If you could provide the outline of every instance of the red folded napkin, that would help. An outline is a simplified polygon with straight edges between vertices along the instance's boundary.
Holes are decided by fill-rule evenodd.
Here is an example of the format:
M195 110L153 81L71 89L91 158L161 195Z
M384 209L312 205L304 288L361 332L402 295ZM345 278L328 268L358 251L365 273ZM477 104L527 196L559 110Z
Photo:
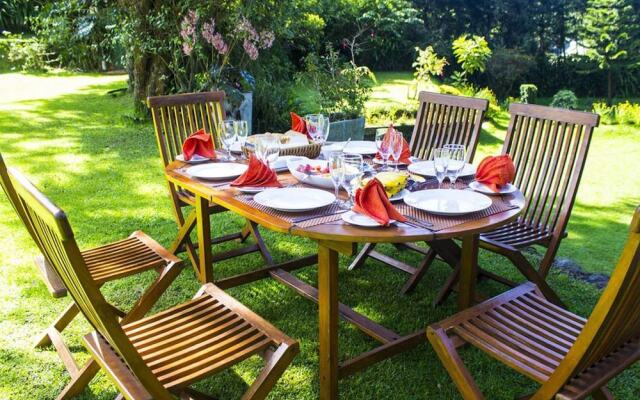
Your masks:
M397 211L390 201L381 182L377 179L373 178L364 187L357 190L355 196L355 203L353 211L370 217L384 226L388 226L391 219L402 222L406 221L405 217Z
M501 187L506 185L512 182L515 176L515 167L511 158L509 155L501 155L499 156L489 156L483 159L477 169L476 175L475 177L477 181L486 185L494 192L499 192Z
M200 129L188 137L183 144L182 149L185 161L189 161L195 154L212 159L216 159L215 149L212 137L202 129Z
M392 123L388 129L383 139L383 144L390 145L391 135L396 132L402 137L403 145L402 151L400 157L400 162L406 164L411 164L411 153L408 142L404 138L401 133L396 131ZM375 158L382 159L382 157L378 151Z
M291 130L298 132L307 136L307 138L311 140L312 139L308 132L306 122L304 119L294 112L290 112L291 120Z
M250 157L247 171L236 179L229 185L233 186L267 187L282 187L274 171L272 170L255 156L253 153Z

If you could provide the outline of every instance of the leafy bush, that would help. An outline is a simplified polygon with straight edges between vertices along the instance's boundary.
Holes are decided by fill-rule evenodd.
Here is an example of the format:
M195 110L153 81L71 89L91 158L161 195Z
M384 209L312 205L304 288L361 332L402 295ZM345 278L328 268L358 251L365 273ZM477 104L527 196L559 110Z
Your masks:
M357 66L351 62L344 62L336 51L329 47L326 55L320 56L312 54L305 58L305 71L298 75L298 82L303 83L308 83L318 92L320 108L322 112L331 116L331 120L350 119L359 117L364 114L365 103L369 98L375 78L373 74L367 67Z
M616 106L609 106L604 102L595 102L592 106L593 112L599 114L601 118L602 123L612 125L610 124L615 124L618 122L616 116Z
M8 62L12 69L20 69L24 71L33 71L38 72L45 71L47 66L47 57L46 46L38 40L34 38L22 38L21 35L5 34L6 38L5 45L7 49L6 55Z
M553 107L563 108L570 109L576 109L578 106L578 100L575 94L570 90L564 89L557 92L553 97L552 101L550 105Z
M617 105L617 112L616 114L618 122L624 124L631 124L640 125L640 104L633 104L628 101Z
M463 76L468 79L468 76L476 72L484 72L486 68L486 63L491 56L492 52L485 38L480 36L475 35L470 38L468 34L463 34L453 41L452 49L458 63L463 68Z
M520 87L520 101L526 104L530 104L534 103L537 97L538 89L536 85L532 84L521 84Z
M490 85L499 98L504 98L508 96L517 94L518 84L526 82L526 78L535 65L533 57L518 50L514 49L498 48L493 53L487 64L486 75L486 79L482 80L483 85Z
M418 109L418 102L407 102L409 103L395 104L389 107L382 106L370 108L367 108L366 113L366 120L369 125L375 125L384 126L391 123L398 124L409 123L415 120Z
M501 108L504 110L508 110L511 104L519 102L519 99L511 96L508 96L501 104Z
M414 48L417 51L418 55L415 61L412 65L415 69L414 75L418 81L430 82L433 76L442 76L444 72L444 68L448 63L446 59L437 55L432 46L428 46L423 50L418 47Z
M485 99L489 101L489 106L485 115L488 119L492 120L499 115L501 110L496 97L494 93L491 89L487 88L483 88L478 91L474 94L474 97Z

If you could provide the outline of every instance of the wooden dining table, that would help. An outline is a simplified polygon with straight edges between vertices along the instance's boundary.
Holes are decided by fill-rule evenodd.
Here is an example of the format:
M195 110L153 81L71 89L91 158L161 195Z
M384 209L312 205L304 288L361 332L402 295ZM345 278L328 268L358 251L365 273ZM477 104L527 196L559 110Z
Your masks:
M475 288L478 269L477 263L479 235L514 221L524 208L525 202L523 195L519 191L502 197L512 208L492 215L477 217L470 216L469 220L447 228L435 231L423 226L400 223L386 227L366 228L350 225L339 219L313 225L295 223L281 215L253 205L234 188L219 182L199 180L188 175L185 169L190 166L180 161L175 161L166 166L165 174L168 181L194 196L196 206L179 229L178 235L171 248L172 252L178 252L193 230L197 229L198 255L198 277L203 282L213 282L223 289L270 277L288 286L303 296L317 303L319 315L319 382L321 399L338 399L338 382L377 362L426 342L425 328L407 335L400 335L339 302L338 295L339 278L338 269L338 254L355 255L358 243L403 243L428 242L448 264L459 266L461 272L458 285L458 307L462 310L472 305L476 296ZM317 254L268 266L230 278L216 279L211 247L211 227L208 213L209 203L214 203L256 223L264 228L287 235L310 238L317 243ZM341 317L381 344L377 347L348 360L340 361L338 357L338 322ZM314 287L294 276L290 271L317 263L318 287ZM295 183L295 179L286 171L278 174L280 182ZM453 242L454 237L461 240L461 247Z

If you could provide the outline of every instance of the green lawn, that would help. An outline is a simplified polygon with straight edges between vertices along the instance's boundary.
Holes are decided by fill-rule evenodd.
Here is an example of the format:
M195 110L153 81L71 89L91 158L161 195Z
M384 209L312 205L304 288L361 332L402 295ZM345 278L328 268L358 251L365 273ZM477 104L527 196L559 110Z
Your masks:
M140 228L167 246L177 232L166 190L150 122L135 125L128 116L131 103L128 97L111 98L106 91L125 86L124 77L89 75L42 76L7 74L0 76L0 150L8 163L22 170L68 213L82 249L121 238ZM36 336L70 300L51 300L31 261L35 248L4 197L0 203L0 365L0 399L53 399L69 379L52 349L38 350L31 348ZM630 213L638 200L639 175L634 169L640 149L638 128L606 126L597 130L568 236L561 249L561 256L574 259L589 271L610 272L625 236ZM411 296L400 296L397 291L407 276L373 261L360 271L347 272L348 258L341 258L340 297L343 302L400 333L409 333L454 313L454 298L434 310L429 304L450 270L439 262ZM231 294L301 343L301 352L273 391L272 399L314 399L318 397L317 366L317 308L277 282L264 281L230 290ZM456 399L458 394L430 347L426 345L390 359L340 383L342 399ZM508 399L530 392L536 385L471 348L462 352L481 387L490 399ZM204 382L200 387L221 399L237 398L259 371L259 359L250 359L232 370ZM574 311L587 316L600 293L591 285L576 281L554 270L549 281ZM152 274L105 286L104 292L117 306L128 307L153 278ZM265 232L266 241L278 261L312 252L311 242ZM186 269L157 306L161 309L191 298L199 286L191 269ZM374 347L374 343L348 324L341 323L341 356L345 358ZM611 386L618 398L631 399L640 397L640 368L636 367L615 380ZM503 117L496 125L488 124L481 140L480 153L497 152L507 123ZM254 255L217 264L216 275L226 276L260 266L259 256ZM81 398L90 399L113 399L117 394L103 374L99 374ZM85 321L76 321L66 335L78 360L88 357L78 338L89 329ZM482 252L481 265L516 279L520 279L505 260ZM379 76L382 86L373 99L385 99L404 85L399 78ZM239 229L243 221L231 215L215 219L215 228L229 232ZM300 278L315 284L315 268L311 267L297 273ZM479 288L489 294L499 293L501 286L483 282ZM419 257L404 253L399 256L415 264Z

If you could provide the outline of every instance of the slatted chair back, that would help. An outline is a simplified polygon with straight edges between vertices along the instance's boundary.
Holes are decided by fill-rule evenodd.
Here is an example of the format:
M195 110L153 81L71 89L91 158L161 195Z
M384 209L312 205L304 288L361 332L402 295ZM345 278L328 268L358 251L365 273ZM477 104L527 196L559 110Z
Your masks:
M224 110L223 106L225 95L224 91L211 91L213 92L178 94L174 95L148 97L148 105L151 110L157 142L162 159L165 166L174 160L176 156L182 153L182 145L188 136L201 129L213 136L215 145L219 146L220 141L218 137L219 127L224 118Z
M516 173L514 183L523 193L528 202L520 217L520 221L559 237L563 236L575 198L584 167L593 131L600 121L597 114L527 104L511 103L509 110L511 116L502 152L511 156L516 167Z
M169 399L170 395L151 372L126 336L120 325L113 307L107 303L91 276L77 244L65 213L29 182L24 176L14 169L9 169L9 175L15 189L16 196L25 216L42 246L44 253L64 283L75 302L90 323L110 344L119 354L154 398Z
M593 366L604 358L619 350L631 340L638 340L640 336L640 289L640 207L638 205L631 223L629 236L618 263L604 291L576 341L554 374L541 390L547 390L551 393L557 392L568 380Z
M484 115L488 107L488 101L484 99L448 95L422 91L419 95L420 104L410 144L411 152L413 156L424 159L429 159L433 149L441 147L446 144L464 144L467 148L467 161L473 160L477 145Z

